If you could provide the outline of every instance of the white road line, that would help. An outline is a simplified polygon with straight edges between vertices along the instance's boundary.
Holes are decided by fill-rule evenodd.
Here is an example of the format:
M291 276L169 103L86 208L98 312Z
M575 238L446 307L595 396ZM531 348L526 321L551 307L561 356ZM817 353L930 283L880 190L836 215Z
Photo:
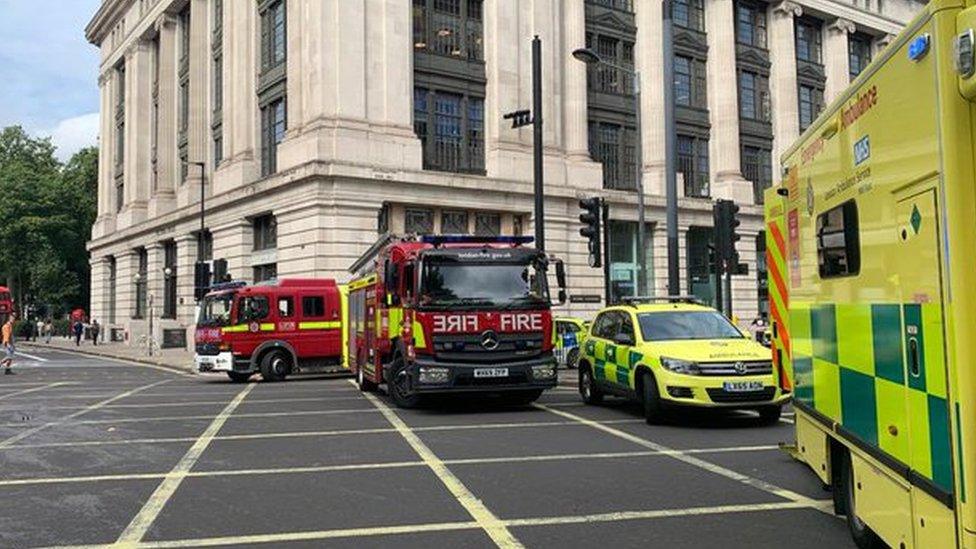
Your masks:
M145 385L140 387L101 401L60 419L30 428L0 442L0 450L5 449L26 438L38 432L48 428L64 424L74 418L98 409L117 400L121 399L162 384L170 382L172 380L164 380Z
M18 391L12 393L8 393L0 395L0 400L3 400L7 398L23 395L40 391L54 387L68 384L65 382L55 382L49 384L38 387L31 388Z
M207 547L229 545L265 544L281 544L289 542L316 541L331 539L390 536L423 533L474 530L482 529L482 525L477 521L453 522L370 527L218 537L144 542L131 545L134 549L163 549L193 547ZM702 516L741 513L757 513L773 511L802 509L810 506L796 502L767 503L622 512L599 514L497 520L501 527L537 527L558 525L604 523L692 516ZM64 546L51 549L73 549L82 547L107 548L113 545L91 545L87 546ZM825 507L833 505L831 501L814 501L814 506Z
M539 408L568 419L572 419L591 427L646 448L659 451L687 464L738 482L751 487L777 496L792 501L806 504L811 507L815 507L814 500L798 493L712 463L623 431L571 413L554 409L542 404L534 404Z
M115 404L103 407L106 409L139 409L149 407L155 408L168 407L202 406L209 405L224 405L228 402L225 400L209 400L207 401L195 401L141 404ZM324 402L323 398L286 398L284 399L251 399L247 401L246 405L259 404L297 403L300 402ZM328 402L341 401L357 401L362 400L361 397L332 397L327 400ZM63 405L61 406L43 406L47 410L72 409L84 408L82 406L77 406Z
M369 428L365 429L343 429L316 431L305 431L226 435L219 435L213 438L219 441L261 440L283 438L301 438L342 436L396 433L396 428ZM72 447L111 446L143 444L180 443L196 441L196 437L167 437L165 438L154 438L119 440L76 441L27 444L10 446L5 450L16 450L46 448ZM416 427L414 432L429 431L453 431L495 429L508 429L555 426L577 426L578 423L571 421L550 421L542 422L476 424L468 424ZM620 419L603 422L609 424L643 423L643 420L629 419ZM363 410L369 413L379 413L378 409ZM241 416L235 414L234 419Z
M214 419L216 415L165 416L138 418L113 418L67 422L70 425L91 425L145 423L160 422L208 420ZM303 416L340 415L355 413L380 413L375 409L338 409L334 410L309 411L250 413L243 413L234 415L234 419L241 418L286 417ZM15 427L19 424L13 423L11 424L0 424L0 427ZM146 405L147 408L154 405Z
M139 512L120 535L116 544L128 544L141 542L143 538L166 504L176 491L226 421L249 393L257 385L249 384L235 397L213 421L156 489Z
M26 353L22 351L16 351L15 355L23 356L32 360L40 362L47 362L50 360L45 358Z
M336 465L203 471L192 471L185 475L189 478L266 475L312 474L316 473L404 468L427 466L424 461L402 461ZM540 455L485 458L462 458L442 460L445 465L472 465L503 464L560 461L577 461L666 456L661 451L645 451ZM161 479L166 477L166 473L139 473L66 477L35 478L0 480L0 487L32 485L87 483L110 481L143 480ZM769 451L779 450L777 445L715 448L699 448L679 451L684 454L709 454ZM385 432L396 432L394 428ZM213 440L220 440L219 436Z
M394 411L375 396L369 393L362 394L382 412L384 416L428 466L446 488L450 491L457 501L471 516L478 526L482 528L499 548L519 548L524 547L495 515L456 477L444 463L410 428Z

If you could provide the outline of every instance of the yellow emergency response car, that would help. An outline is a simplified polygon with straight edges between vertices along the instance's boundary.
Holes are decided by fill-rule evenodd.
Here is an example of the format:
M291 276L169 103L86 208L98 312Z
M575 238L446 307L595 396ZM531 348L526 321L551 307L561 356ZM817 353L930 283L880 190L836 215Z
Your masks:
M580 395L587 404L600 404L605 395L623 396L642 402L648 423L656 423L663 419L669 407L682 406L757 409L765 422L776 422L780 417L782 406L789 398L778 386L768 350L740 330L716 310L694 302L694 298L641 298L601 310L594 321L578 362Z
M765 195L774 359L792 376L796 414L796 455L833 489L836 513L847 515L851 533L859 546L927 549L976 547L976 335L976 60L973 53L976 10L972 1L932 0L905 30L815 122L783 157L783 182Z

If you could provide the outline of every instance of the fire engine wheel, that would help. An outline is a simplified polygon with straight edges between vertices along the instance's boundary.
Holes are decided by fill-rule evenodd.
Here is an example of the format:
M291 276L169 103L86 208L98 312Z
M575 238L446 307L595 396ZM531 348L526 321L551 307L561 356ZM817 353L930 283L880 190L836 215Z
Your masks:
M377 389L377 384L371 380L367 379L365 375L364 369L361 367L357 367L357 384L361 392L375 392Z
M291 366L289 357L283 352L279 350L272 350L263 357L261 364L261 371L263 379L270 382L282 381L289 374Z
M857 546L862 549L880 549L888 546L857 516L856 499L857 482L855 482L850 455L845 453L841 473L841 484L840 488L843 492L849 530Z
M573 348L568 352L566 359L566 364L567 368L578 368L579 352L579 348Z
M406 371L406 366L402 357L398 353L394 358L390 370L390 378L387 384L389 394L391 398L398 407L407 409L417 407L421 399L420 395L414 394L410 392L409 381L409 377Z
M231 381L235 383L244 383L248 382L251 377L252 373L238 372L226 372Z
M594 382L591 369L588 364L584 363L579 366L579 391L585 404L594 405L599 405L603 400L604 395L602 391Z

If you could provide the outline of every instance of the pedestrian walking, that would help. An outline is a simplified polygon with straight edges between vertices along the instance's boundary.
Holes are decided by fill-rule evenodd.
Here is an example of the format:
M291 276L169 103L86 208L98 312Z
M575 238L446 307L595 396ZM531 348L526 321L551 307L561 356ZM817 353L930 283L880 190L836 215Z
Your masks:
M84 328L81 320L76 320L73 325L72 329L75 337L76 342L76 346L80 346L80 342L83 334Z
M44 322L39 316L35 324L36 330L34 340L36 342L43 336Z
M46 318L44 324L44 335L46 344L50 344L53 334L54 329L52 320L50 318Z
M14 341L14 324L16 317L16 313L11 313L0 331L2 334L2 343L4 350L4 358L0 363L4 368L4 375L13 375L12 366L15 352Z
M93 341L93 345L98 346L98 341L100 330L100 326L96 320L93 318L90 326L92 339Z

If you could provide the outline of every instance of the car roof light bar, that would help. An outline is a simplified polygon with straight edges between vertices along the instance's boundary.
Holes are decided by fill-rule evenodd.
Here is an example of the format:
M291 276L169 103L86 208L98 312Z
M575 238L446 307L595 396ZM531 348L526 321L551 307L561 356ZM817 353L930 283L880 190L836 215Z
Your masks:
M689 295L679 295L677 296L639 296L623 298L621 302L627 305L634 306L641 304L658 303L685 303L701 305L702 301L697 296Z

